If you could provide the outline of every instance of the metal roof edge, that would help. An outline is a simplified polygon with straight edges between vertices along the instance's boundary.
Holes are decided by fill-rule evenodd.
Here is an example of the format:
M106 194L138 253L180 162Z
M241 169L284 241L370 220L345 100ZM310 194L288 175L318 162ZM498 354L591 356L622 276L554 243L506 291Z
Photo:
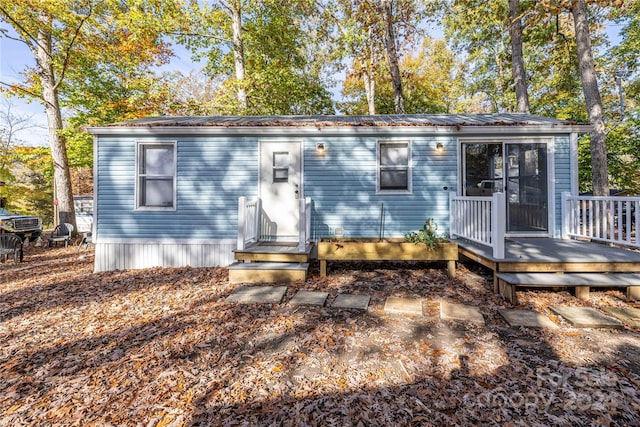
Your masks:
M261 136L273 135L361 135L382 134L387 135L401 132L405 134L426 134L430 135L459 134L557 134L588 133L593 130L593 126L589 125L569 124L548 125L514 124L512 125L457 125L446 126L440 125L418 126L287 126L142 126L109 126L88 128L89 133L97 136L106 135L128 135L137 136L168 135L211 135L215 136L226 135L230 136L251 135Z

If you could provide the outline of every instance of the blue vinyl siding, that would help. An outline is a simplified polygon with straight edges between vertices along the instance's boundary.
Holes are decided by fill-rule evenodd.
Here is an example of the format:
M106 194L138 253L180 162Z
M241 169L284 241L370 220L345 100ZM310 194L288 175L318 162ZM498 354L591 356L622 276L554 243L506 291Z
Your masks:
M235 239L237 235L237 207L239 196L254 197L258 191L258 158L260 137L180 136L166 137L100 136L97 140L96 210L98 239ZM402 237L406 232L420 229L426 218L433 217L439 226L439 232L447 232L449 228L449 192L457 190L458 170L457 136L404 136L399 133L393 136L357 135L326 136L290 135L273 139L303 141L304 154L303 175L303 194L312 199L312 239L329 236L336 227L343 228L346 237L377 237L380 231L381 206L384 202L384 237ZM177 141L177 202L175 211L153 211L135 210L135 141ZM412 176L412 194L376 194L376 145L379 140L407 140L411 142ZM570 190L570 137L555 136L555 171L556 235L561 230L561 192ZM316 153L316 143L326 144L326 153ZM443 153L435 152L437 142L444 144ZM504 135L497 135L498 140L506 139Z
M571 157L570 136L557 136L554 143L555 149L555 154L554 158L555 162L555 198L556 210L555 215L556 235L551 237L560 237L562 228L562 205L561 196L563 192L571 192Z
M384 203L384 216L383 233L385 237L402 237L406 232L419 229L428 217L433 217L439 225L439 231L448 231L448 191L455 191L457 170L455 137L405 137L397 135L392 138L386 137L352 137L307 139L305 144L304 185L305 196L312 198L312 238L316 239L329 236L336 227L342 227L346 237L378 237L380 230L381 207ZM378 140L410 140L411 144L413 190L411 194L376 194L377 165L376 146ZM326 143L326 154L315 153L316 142ZM444 153L435 153L436 142L442 142L445 147Z
M237 215L238 197L243 196L252 197L257 194L257 145L254 138L236 138L232 140L216 138L190 137L139 139L146 141L177 141L177 205L175 211L155 211L135 210L135 147L137 138L118 138L100 137L98 144L97 211L97 238L164 239L235 239L237 234Z

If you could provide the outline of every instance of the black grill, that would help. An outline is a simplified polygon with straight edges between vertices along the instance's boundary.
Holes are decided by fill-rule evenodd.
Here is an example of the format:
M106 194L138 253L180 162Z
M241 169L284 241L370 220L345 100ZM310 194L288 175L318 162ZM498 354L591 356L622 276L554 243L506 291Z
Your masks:
M35 219L15 219L13 220L14 224L14 228L16 231L27 230L34 230L39 228L39 223L38 219L33 218Z

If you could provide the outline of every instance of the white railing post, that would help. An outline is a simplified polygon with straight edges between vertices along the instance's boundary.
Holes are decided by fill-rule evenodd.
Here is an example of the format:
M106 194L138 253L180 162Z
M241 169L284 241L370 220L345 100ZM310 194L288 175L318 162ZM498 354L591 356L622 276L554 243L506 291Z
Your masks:
M573 223L572 219L574 215L572 206L569 205L570 201L569 200L570 192L562 192L561 197L561 210L562 222L561 239L569 239L570 233L574 231L572 224Z
M450 239L454 240L458 238L457 219L459 216L458 209L458 205L455 200L456 193L452 191L449 194L449 224L450 232L449 230Z
M254 223L253 228L254 226L254 232L255 242L260 242L261 230L260 226L262 219L261 220L262 214L261 199L256 197L255 201L255 206Z
M504 259L505 251L506 218L506 198L504 193L499 192L492 195L492 215L491 240L493 251L493 257L497 259Z
M299 233L298 251L302 254L306 250L308 222L307 215L307 204L308 198L300 198L299 201L299 226L298 235Z
M246 224L246 219L245 215L246 209L245 210L246 204L246 197L240 197L238 201L238 227L237 246L237 250L244 250L245 246Z
M305 243L308 243L311 239L311 213L312 215L311 208L311 198L306 198L305 201L306 226L305 235Z

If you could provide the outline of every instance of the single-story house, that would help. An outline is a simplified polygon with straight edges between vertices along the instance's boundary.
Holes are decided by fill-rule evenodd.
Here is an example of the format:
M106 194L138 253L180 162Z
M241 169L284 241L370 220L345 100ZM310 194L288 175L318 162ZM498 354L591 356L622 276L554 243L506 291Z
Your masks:
M89 129L95 137L93 237L96 246L95 271L160 266L225 266L233 263L233 251L251 241L299 241L301 247L320 238L338 235L349 237L402 237L406 232L419 229L428 217L434 219L442 233L450 232L452 195L473 198L504 194L505 233L509 236L562 237L561 193L578 194L577 145L578 135L592 130L589 125L524 114L474 114L339 116L263 116L151 117Z

